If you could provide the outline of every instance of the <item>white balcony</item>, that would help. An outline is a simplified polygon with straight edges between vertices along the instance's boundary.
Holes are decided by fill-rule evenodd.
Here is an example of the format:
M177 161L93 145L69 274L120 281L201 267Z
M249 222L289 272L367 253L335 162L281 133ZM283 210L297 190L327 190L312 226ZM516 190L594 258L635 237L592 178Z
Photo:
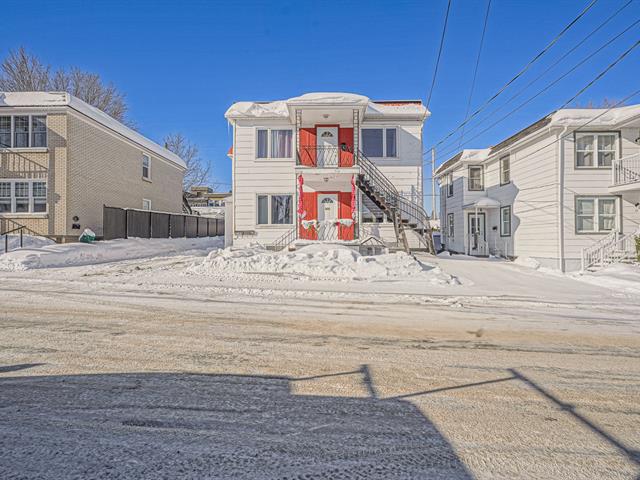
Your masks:
M610 193L620 194L632 203L636 203L640 202L640 153L639 153L613 160L612 169L612 182L609 188Z

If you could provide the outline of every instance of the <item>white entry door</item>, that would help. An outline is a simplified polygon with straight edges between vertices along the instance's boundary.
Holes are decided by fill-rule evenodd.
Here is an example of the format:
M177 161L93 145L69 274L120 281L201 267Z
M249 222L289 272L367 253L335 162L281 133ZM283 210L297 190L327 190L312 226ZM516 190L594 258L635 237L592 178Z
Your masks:
M317 127L317 143L318 147L317 152L317 167L338 167L338 127Z
M468 224L469 238L468 244L469 246L469 255L484 256L488 254L485 225L485 213L480 213L476 216L475 212L468 215L469 222Z
M333 240L337 239L337 229L336 225L338 209L338 202L336 194L318 194L318 240Z

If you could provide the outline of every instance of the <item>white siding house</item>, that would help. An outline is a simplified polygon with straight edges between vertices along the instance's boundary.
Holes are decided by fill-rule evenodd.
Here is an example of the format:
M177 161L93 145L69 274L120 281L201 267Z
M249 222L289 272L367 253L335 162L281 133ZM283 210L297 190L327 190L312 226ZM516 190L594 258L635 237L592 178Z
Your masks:
M370 234L393 243L397 240L393 222L365 192L363 169L380 176L378 182L388 181L397 194L422 209L422 127L429 113L420 101L373 101L361 95L337 93L313 93L285 100L270 102L236 102L224 114L233 127L233 144L230 154L233 164L233 244L255 242L268 245L289 235L293 240L357 242Z
M448 251L473 255L495 254L510 257L531 257L544 266L566 271L581 268L584 256L591 250L604 254L602 246L612 241L619 245L622 237L634 233L640 222L640 105L609 109L565 109L554 112L491 148L482 150L464 150L441 165L436 172L440 187L440 209L444 244ZM609 250L621 248L613 245Z

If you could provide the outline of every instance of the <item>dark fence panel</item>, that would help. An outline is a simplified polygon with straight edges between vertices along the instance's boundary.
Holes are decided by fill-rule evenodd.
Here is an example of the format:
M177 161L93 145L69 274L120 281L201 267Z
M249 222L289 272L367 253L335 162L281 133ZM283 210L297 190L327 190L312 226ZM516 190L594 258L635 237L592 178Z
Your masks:
M170 215L170 230L172 238L179 238L185 236L185 216L181 215Z
M197 223L197 217L193 216L186 216L185 219L185 236L188 238L193 238L197 237L198 232Z
M126 212L124 209L105 206L103 210L103 236L105 240L108 240L120 238L126 238L127 234L126 227Z
M208 231L207 226L208 220L207 218L199 217L198 220L198 237L207 237L208 235Z
M151 211L129 210L127 212L127 237L151 238Z
M151 212L151 234L152 238L170 238L170 220L171 214L166 213Z
M104 206L103 211L103 239L111 239L135 237L144 238L177 238L186 237L191 238L224 235L224 220L192 215L166 213Z

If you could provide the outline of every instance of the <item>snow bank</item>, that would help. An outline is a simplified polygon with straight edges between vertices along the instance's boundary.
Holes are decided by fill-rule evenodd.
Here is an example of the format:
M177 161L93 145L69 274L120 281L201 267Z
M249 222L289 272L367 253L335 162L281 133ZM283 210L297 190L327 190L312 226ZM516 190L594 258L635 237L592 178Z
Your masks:
M95 242L91 244L80 243L54 244L16 250L0 256L0 271L19 271L42 268L68 267L143 258L181 254L193 254L199 251L204 253L214 248L221 248L225 242L222 236L213 238L143 239L135 238Z
M402 252L376 256L363 256L349 247L332 244L313 244L294 251L271 252L260 246L251 246L239 249L231 248L211 252L202 263L191 268L191 272L204 275L219 276L227 276L231 274L286 274L312 279L358 280L390 280L413 279L426 281L436 285L458 285L457 280L442 271L439 267L419 262L412 257Z
M23 235L23 248L39 248L43 247L47 245L52 245L56 243L54 241L45 237L30 235ZM9 252L20 248L20 235L8 234L8 246ZM0 254L3 254L5 246L4 242L4 238L2 238L2 242L0 245Z
M572 275L574 279L602 287L634 294L640 294L640 264L615 264L594 272L577 273Z

